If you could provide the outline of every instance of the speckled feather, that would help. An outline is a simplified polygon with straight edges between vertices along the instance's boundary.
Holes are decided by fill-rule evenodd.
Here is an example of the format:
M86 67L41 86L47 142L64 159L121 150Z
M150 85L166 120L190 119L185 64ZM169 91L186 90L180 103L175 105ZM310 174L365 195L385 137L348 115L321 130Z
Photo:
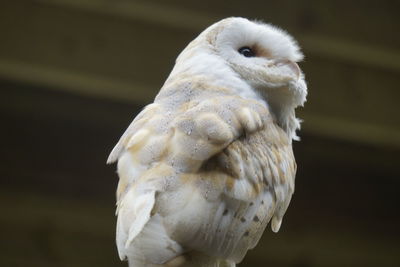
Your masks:
M228 18L211 26L192 42L180 55L172 72L153 103L144 108L128 128L110 155L108 162L118 161L119 184L117 191L117 245L121 259L128 258L130 266L232 266L241 261L249 249L254 248L270 219L273 231L278 231L294 190L294 182L296 167L291 145L300 122L294 117L294 108L304 103L307 90L303 75L294 62L302 58L298 48L290 36L270 25L252 22L242 18ZM237 53L237 49L244 45L257 48L260 52L258 57L250 61Z

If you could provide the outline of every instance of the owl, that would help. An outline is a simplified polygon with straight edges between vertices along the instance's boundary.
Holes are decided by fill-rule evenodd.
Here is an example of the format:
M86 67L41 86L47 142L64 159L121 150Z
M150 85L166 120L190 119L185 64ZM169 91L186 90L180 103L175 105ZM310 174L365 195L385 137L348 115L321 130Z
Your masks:
M255 247L268 223L274 232L278 231L294 190L296 165L292 149L292 140L297 140L296 131L301 125L295 114L295 109L306 101L307 90L304 75L297 64L303 57L295 40L284 31L271 25L238 17L224 19L208 27L181 52L172 71L153 102L145 107L133 121L122 136L108 158L108 164L117 161L119 180L117 191L117 222L116 239L119 255L122 260L127 259L130 267L151 266L233 266L242 261L248 250Z

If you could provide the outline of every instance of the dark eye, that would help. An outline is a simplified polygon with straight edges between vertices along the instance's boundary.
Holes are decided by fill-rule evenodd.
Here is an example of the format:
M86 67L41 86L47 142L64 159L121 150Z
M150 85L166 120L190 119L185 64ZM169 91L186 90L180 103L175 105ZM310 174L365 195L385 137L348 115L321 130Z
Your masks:
M237 51L241 54L246 57L255 57L255 53L253 51L250 47L242 47Z

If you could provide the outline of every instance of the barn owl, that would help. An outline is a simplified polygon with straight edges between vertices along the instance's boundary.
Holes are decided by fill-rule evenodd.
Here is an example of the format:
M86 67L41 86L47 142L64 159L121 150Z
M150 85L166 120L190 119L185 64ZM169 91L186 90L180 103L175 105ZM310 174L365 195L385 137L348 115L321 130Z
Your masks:
M301 61L303 57L296 42L285 32L271 25L236 17L222 20L210 26L189 44L180 54L173 69L152 104L147 105L133 121L112 151L107 163L118 161L117 168L119 179L117 190L117 224L116 239L120 259L127 259L130 267L149 266L234 266L242 260L248 250L255 247L269 221L274 232L278 231L294 190L296 165L292 149L292 140L297 139L296 132L301 123L295 116L295 108L302 105L306 100L307 88L303 74L296 62Z

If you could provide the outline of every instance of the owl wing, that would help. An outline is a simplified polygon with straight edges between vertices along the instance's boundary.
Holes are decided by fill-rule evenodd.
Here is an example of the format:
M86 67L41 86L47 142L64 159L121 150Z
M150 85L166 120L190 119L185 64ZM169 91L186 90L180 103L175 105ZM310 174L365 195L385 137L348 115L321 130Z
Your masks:
M160 106L153 103L146 106L134 119L123 134L111 152L107 160L107 164L111 164L118 160L123 152L129 147L129 143L136 132L146 125L152 117L160 111Z
M278 231L281 218L286 209L293 191L293 183L295 168L291 147L288 137L274 122L266 106L258 102L233 96L226 96L188 104L176 114L166 111L162 102L147 106L128 128L110 155L109 162L118 159L118 172L120 179L117 192L117 244L121 258L132 256L132 250L135 254L133 258L151 258L151 262L162 263L188 249L198 250L218 258L227 258L238 262L243 258L247 250L255 246L269 220L274 216L271 227ZM164 242L151 242L151 240L161 240ZM147 243L149 250L145 249Z
M225 97L203 103L176 120L175 135L175 163L184 166L184 173L180 175L187 188L160 195L164 203L168 203L168 209L159 204L157 209L171 226L178 220L179 222L172 235L180 244L216 257L240 262L248 250L256 246L268 222L272 219L271 227L275 232L279 230L282 218L289 204L294 188L294 181L296 169L290 138L274 121L266 106L237 97ZM184 198L185 204L174 200L177 195Z

